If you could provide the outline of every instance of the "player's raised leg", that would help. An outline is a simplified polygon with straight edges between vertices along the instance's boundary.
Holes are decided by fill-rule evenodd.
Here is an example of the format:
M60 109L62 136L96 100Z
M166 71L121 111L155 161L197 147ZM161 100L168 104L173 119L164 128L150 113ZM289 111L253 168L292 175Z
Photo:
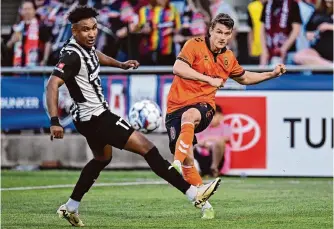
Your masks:
M174 159L173 166L177 167L180 166L183 175L185 180L191 184L196 186L204 184L203 183L202 179L194 166L193 146L192 146L194 137L195 127L200 123L201 119L201 114L199 110L195 108L190 108L183 113L181 119L181 130L176 143L175 148Z
M203 181L198 171L194 165L193 146L191 146L189 152L191 152L186 158L184 162L184 165L182 165L182 174L185 180L189 183L193 185L198 187L203 185ZM214 217L214 210L212 206L209 202L210 201L206 201L204 205L202 207L202 218L205 219L213 219Z
M126 144L124 148L125 149L143 156L153 171L159 176L168 182L179 190L187 196L189 200L193 202L195 206L201 208L210 197L214 194L220 183L220 178L216 179L208 184L200 187L197 187L186 182L176 169L166 160L161 156L158 150L153 143L148 140L144 135L136 131L134 131L131 135Z
M204 184L201 177L194 165L193 147L194 133L195 128L199 125L202 120L202 116L200 111L196 108L190 108L183 113L181 117L181 123L175 123L175 125L181 125L181 131L175 131L177 128L173 127L175 132L177 132L173 134L177 135L177 141L174 147L172 141L170 144L171 151L175 149L173 166L179 171L181 171L184 178L187 182L195 186L200 186ZM210 219L214 218L214 211L210 203L207 201L202 207L203 219Z
M174 164L179 166L184 165L193 165L193 159L189 157L191 154L190 150L193 142L195 126L196 126L200 123L201 119L201 115L198 109L194 108L190 108L182 114L181 123L181 129L180 134L178 137L175 148L174 160Z

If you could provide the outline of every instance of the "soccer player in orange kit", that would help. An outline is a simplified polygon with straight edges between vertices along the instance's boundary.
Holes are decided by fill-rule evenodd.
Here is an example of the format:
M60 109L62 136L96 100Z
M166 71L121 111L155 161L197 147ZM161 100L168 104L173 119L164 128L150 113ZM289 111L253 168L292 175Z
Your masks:
M175 76L168 95L167 102L167 113L165 122L169 138L169 146L171 151L174 155L174 161L172 165L183 175L185 180L190 184L199 186L203 184L202 180L194 165L193 150L193 146L197 141L194 134L202 131L207 128L210 123L215 112L215 95L217 90L222 87L228 78L232 79L243 85L247 85L256 84L279 76L286 72L286 67L282 64L278 64L272 72L265 72L261 73L245 71L238 63L232 51L226 48L228 42L231 37L234 24L233 20L229 15L221 13L212 20L209 31L209 36L205 37L199 37L188 40L182 49L173 67L173 72ZM203 218L208 219L214 218L214 212L212 207L208 201L202 208Z

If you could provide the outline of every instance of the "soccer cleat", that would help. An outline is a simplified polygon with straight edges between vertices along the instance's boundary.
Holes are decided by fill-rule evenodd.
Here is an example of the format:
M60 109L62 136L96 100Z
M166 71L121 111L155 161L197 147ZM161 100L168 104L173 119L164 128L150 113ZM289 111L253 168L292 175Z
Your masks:
M74 213L69 212L67 209L66 205L61 205L57 211L57 213L59 216L59 218L63 218L67 220L72 226L81 227L85 226L84 225L82 221L80 219L78 213L74 212Z
M205 185L203 185L199 187L198 188L197 194L194 203L193 201L194 206L198 208L202 208L205 203L216 191L220 184L221 179L220 178L216 178L215 180Z
M181 174L182 176L182 166L180 161L176 160L171 164L172 165L168 168L171 169L173 166L177 171L177 172Z
M213 208L211 207L212 208L207 208L202 210L202 217L200 218L205 219L213 219L215 217L215 213Z

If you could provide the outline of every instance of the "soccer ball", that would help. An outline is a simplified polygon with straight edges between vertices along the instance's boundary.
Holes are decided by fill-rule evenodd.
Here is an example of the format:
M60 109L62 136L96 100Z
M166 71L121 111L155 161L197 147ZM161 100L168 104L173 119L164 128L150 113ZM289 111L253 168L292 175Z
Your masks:
M160 107L154 102L150 100L144 100L136 102L130 109L129 114L129 121L132 126L135 130L138 130L144 133L148 133L153 131L158 128L161 122L162 118L161 113L162 113Z

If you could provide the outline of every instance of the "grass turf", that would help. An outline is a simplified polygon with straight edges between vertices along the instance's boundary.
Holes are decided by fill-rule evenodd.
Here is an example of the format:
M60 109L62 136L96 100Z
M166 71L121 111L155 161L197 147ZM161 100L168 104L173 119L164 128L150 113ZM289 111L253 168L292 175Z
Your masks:
M223 178L223 182L217 193L212 197L211 202L216 212L216 218L212 220L202 220L200 210L194 208L180 192L169 185L145 185L129 186L95 187L84 197L80 207L81 217L87 228L177 228L212 229L221 228L236 229L243 228L247 229L298 228L324 229L333 227L333 216L332 212L333 202L333 186L332 179L288 178ZM58 188L54 189L28 190L22 191L1 191L1 228L67 228L72 227L64 220L60 220L55 213L58 207L66 202L73 188ZM3 170L1 176L2 188L67 184L74 184L79 176L79 171L46 171L24 172ZM147 171L104 171L96 183L105 183L156 180L161 180L154 174Z

